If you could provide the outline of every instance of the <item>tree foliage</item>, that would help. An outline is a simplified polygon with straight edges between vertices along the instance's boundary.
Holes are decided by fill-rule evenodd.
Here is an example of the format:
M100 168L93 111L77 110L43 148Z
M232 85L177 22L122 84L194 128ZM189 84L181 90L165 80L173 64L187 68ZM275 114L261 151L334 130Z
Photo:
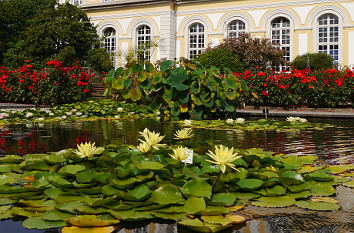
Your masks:
M312 70L316 70L329 69L333 67L333 58L331 55L324 53L308 53L306 54L297 56L291 63L292 66L297 69L304 69L309 68ZM310 67L307 67L307 56L309 59L309 63Z

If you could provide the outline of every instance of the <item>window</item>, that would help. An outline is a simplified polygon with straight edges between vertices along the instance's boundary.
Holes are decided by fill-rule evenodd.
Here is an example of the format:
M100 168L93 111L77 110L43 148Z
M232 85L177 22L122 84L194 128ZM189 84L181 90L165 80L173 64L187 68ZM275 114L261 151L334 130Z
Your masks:
M107 28L104 32L104 47L106 50L110 55L111 60L114 66L116 67L117 55L117 46L116 37L116 33L115 29L111 28Z
M290 21L286 18L282 17L278 17L271 22L271 41L273 44L277 44L284 52L284 56L283 57L286 61L290 61L290 54L291 56L290 49L290 39L291 41L290 34Z
M137 38L138 58L139 62L143 62L147 60L149 61L150 60L151 52L151 45L152 40L151 29L150 27L146 25L141 25L143 26L138 27L137 32Z
M82 5L83 4L83 0L71 0L70 3L74 5Z
M233 38L239 37L242 34L246 32L246 26L244 22L240 20L235 20L230 23L229 23L228 27L228 31L227 33L228 37Z
M339 19L336 15L332 14L325 14L318 18L318 52L321 53L325 53L329 54L333 57L336 64L338 64L339 60Z
M199 23L196 23L189 27L189 59L192 59L203 52L205 48L205 29L203 25Z

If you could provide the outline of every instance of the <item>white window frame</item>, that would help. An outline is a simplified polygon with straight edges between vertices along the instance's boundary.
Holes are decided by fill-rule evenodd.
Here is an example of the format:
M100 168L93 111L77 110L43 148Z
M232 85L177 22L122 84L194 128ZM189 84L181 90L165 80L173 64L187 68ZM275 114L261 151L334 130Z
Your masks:
M135 42L136 40L135 46L136 44L136 49L139 50L140 45L146 43L150 42L151 44L153 41L153 35L152 30L153 30L151 26L147 24L142 24L138 26L137 26L135 30ZM143 54L143 59L139 58L139 55L138 58L141 61L151 61L152 57L152 48L149 49L144 51ZM143 29L143 33L141 35L139 31L140 30ZM149 33L147 33L147 28L149 29ZM142 41L144 43L139 43ZM148 38L150 39L147 39Z
M79 6L84 4L84 0L70 0L70 2L72 5L76 5Z
M319 47L322 46L327 46L327 49L325 53L331 55L330 52L330 46L337 46L338 53L337 56L338 59L335 59L333 55L331 56L334 58L334 62L338 65L340 64L341 56L341 42L341 29L340 31L341 26L340 22L340 18L338 15L331 13L325 13L320 15L319 15L316 20L316 24L317 28L316 32L317 36L316 40L317 44L317 52L321 52ZM328 41L331 39L330 34L330 28L333 27L337 28L338 38L336 42L334 42ZM327 36L324 38L328 40L325 42L320 42L320 29L324 27L327 31ZM328 23L325 25L320 25L320 20L322 17L326 17ZM337 24L330 24L330 16L334 16L337 20Z
M188 28L188 38L187 42L188 48L187 53L188 59L193 59L197 54L198 55L203 52L206 48L206 39L207 41L206 32L206 27L203 23L199 22L195 22L191 24L190 24ZM197 38L196 44L196 48L191 48L191 36L196 36ZM203 44L204 45L200 46L199 41L201 34L203 37ZM191 32L191 28L195 26L197 26L197 31L195 32ZM196 51L196 55L194 55L194 57L191 56L191 51ZM201 25L203 28L203 32L199 32L199 29Z
M116 29L112 27L107 27L103 29L102 33L104 37L104 42L103 46L109 54L114 67L117 67L118 50L118 46L117 33ZM111 34L106 33L110 30L115 33L114 34L110 33Z
M286 55L283 56L284 59L290 62L292 58L292 43L291 43L293 39L292 34L291 20L288 18L283 16L279 16L274 18L270 21L270 40L273 44L275 41L273 38L273 33L274 31L278 31L279 33L279 39L276 39L280 42L278 46L284 51L284 48L289 48L289 54L288 56ZM289 39L289 43L283 43L283 36L285 36L287 35L283 33L284 31L285 30L289 30L289 35L288 33ZM273 28L273 22L276 20L280 20L281 26L277 28ZM285 20L289 22L289 26L288 27L284 27L283 25Z
M237 19L235 19L231 21L227 24L226 33L226 37L229 38L236 38L243 34L247 32L247 24L243 20ZM231 24L234 24L232 23L236 23L236 29L230 29ZM240 24L242 24L244 28L243 29L239 29ZM235 33L237 35L235 36L230 36L231 33Z

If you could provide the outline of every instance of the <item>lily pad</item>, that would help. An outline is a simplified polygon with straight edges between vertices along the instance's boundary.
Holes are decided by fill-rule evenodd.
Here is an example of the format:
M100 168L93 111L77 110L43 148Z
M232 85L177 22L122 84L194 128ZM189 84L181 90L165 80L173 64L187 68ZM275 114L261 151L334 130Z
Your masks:
M145 199L149 197L150 196L152 192L149 187L150 186L145 185L142 185L138 186L132 190L128 190L128 192L130 195L138 200Z
M243 189L248 190L255 190L262 186L262 185L264 182L262 180L258 179L244 179L237 182L237 184L238 186Z
M137 163L135 164L138 169L147 170L159 170L163 168L164 166L164 165L158 162L155 162L148 161L141 163Z
M39 217L31 217L33 218L29 218L23 221L23 223L22 223L25 228L34 229L40 229L57 228L66 226L66 223L63 221L47 221Z
M332 195L336 193L336 190L330 185L318 183L316 184L311 185L311 192L313 195L314 196L328 196Z
M212 193L212 189L211 185L204 180L200 180L192 179L184 184L184 185L181 189L184 195L192 195L198 197L205 197L209 199L211 197Z
M354 188L354 180L351 181L343 183L341 184L347 187Z
M184 209L187 214L194 214L198 212L203 211L206 209L206 205L204 199L204 198L193 197L193 196L189 198L188 198L185 204Z
M294 200L296 199L289 197L285 196L282 196L278 197L262 197L256 200L251 202L252 204L253 205L261 207L286 207L294 205L296 201Z
M315 210L330 211L334 210L338 210L340 207L339 205L332 203L321 202L313 201L297 201L296 204L296 206L301 208Z
M214 202L219 203L223 203L224 205L229 206L233 205L236 200L236 194L232 193L217 193L213 195L211 201Z
M201 219L205 222L212 224L219 224L223 226L230 225L228 224L232 223L232 219L228 217L226 217L222 215L218 215L214 216L202 216Z
M66 176L71 175L75 175L77 173L86 169L86 167L82 165L67 165L63 167L58 171L58 173Z
M280 174L280 178L281 182L285 185L295 185L300 184L306 181L304 179L301 175L294 171L285 171Z
M61 229L61 233L112 233L115 229L116 228L112 226L104 227L95 227L85 228L73 226L69 227L65 227Z
M74 226L83 227L99 227L108 226L112 225L117 224L121 221L120 220L114 219L104 218L104 216L88 215L81 215L73 217L64 220Z
M74 215L70 213L64 212L57 210L50 210L43 213L42 218L47 221L62 221L66 219L74 216Z
M159 187L159 188L152 192L152 200L157 203L160 204L170 204L183 203L184 201L182 195L176 186L168 184L169 185L163 185Z
M229 226L224 226L217 224L208 224L204 223L197 219L187 219L179 222L177 223L195 231L199 232L208 233L212 233L220 231L225 229L229 227L231 227L231 225Z

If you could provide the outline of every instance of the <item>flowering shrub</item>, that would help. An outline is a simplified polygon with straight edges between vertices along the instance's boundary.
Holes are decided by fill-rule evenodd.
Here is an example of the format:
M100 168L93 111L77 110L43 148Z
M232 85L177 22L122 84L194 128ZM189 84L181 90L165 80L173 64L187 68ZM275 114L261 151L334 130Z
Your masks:
M71 67L63 67L62 62L54 60L48 62L48 68L44 69L40 72L33 69L30 61L26 60L24 65L18 69L12 70L6 67L0 67L0 101L5 101L25 103L31 103L55 105L57 104L70 103L84 100L88 97L90 97L90 91L91 87L90 83L92 78L96 76L94 73L89 73L77 64Z
M289 72L276 73L272 70L260 71L252 73L247 70L243 73L234 73L235 76L246 81L251 91L256 94L259 98L254 98L250 95L245 98L246 103L250 105L285 106L298 106L321 107L342 107L354 105L354 72L349 69L341 71L333 69L318 71L312 71L308 69L301 70L293 69Z

